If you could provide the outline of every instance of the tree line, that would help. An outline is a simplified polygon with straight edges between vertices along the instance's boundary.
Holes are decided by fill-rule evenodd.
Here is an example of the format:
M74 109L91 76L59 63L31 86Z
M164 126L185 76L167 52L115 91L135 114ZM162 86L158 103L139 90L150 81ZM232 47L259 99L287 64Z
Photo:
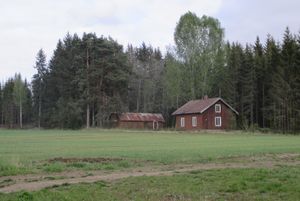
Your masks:
M99 37L93 33L85 33L81 36L67 34L63 40L59 40L52 56L48 62L42 49L38 51L35 64L36 72L30 84L18 74L4 83L0 87L0 122L2 126L13 127L27 125L48 128L63 128L102 127L109 126L109 117L111 113L130 112L145 112L162 113L166 119L168 127L174 125L174 120L171 116L172 112L186 102L192 99L199 99L206 95L210 97L221 97L236 109L240 114L237 118L237 127L243 129L270 129L285 132L295 132L300 131L300 34L292 34L287 27L281 42L276 41L269 35L263 45L258 37L254 44L248 44L244 46L237 42L224 42L224 30L217 19L205 15L200 18L193 13L188 12L179 19L174 32L175 45L168 48L164 56L159 49L143 43L138 48L128 44L125 50L116 40L109 37Z
M30 124L32 121L32 94L30 89L29 84L26 80L23 80L20 74L15 74L15 76L7 80L3 86L0 83L0 126L5 126L9 128L13 128L17 125L18 127L23 128L23 124Z

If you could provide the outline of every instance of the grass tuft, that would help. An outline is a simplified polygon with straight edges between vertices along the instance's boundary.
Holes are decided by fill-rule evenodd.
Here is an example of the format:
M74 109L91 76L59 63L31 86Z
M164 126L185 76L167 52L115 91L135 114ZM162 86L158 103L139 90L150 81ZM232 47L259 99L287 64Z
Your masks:
M43 170L46 172L51 172L49 173L58 172L62 172L64 169L64 165L61 163L50 163L52 164L47 164L44 168Z
M33 200L33 195L31 193L27 192L24 192L18 196L18 200L21 201L33 201L34 199Z

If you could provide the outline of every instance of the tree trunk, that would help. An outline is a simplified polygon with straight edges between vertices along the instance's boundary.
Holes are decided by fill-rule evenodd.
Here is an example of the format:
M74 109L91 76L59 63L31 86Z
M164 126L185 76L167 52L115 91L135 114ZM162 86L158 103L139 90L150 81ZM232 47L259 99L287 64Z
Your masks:
M1 109L1 123L3 126L4 122L4 117L3 106Z
M146 82L147 80L144 81L144 86L143 90L142 94L143 92L143 111L141 112L147 112L148 108L149 94L147 93L149 93L147 89L147 82Z
M207 88L207 72L205 68L204 73L203 82L202 97L202 98L207 95L208 95L207 92L208 91Z
M20 103L20 112L19 116L20 120L20 128L23 128L22 115L22 102L21 99L19 105Z
M86 73L87 91L87 101L86 116L86 128L88 129L90 126L90 111L89 96L89 75L88 77L89 73L89 54L88 49L87 47L86 58L86 64L87 72L86 70L87 75Z
M136 112L139 112L140 108L140 98L141 84L141 80L140 78L138 85L138 93L137 91L138 95L137 93L137 99Z
M253 103L251 103L250 108L250 112L251 124L252 132L253 130L254 119L253 110Z
M191 99L195 99L195 76L193 64L191 64L190 71L191 75L190 73L190 79L191 77L190 81L191 93ZM203 94L203 89L202 91L202 96Z
M277 129L279 128L276 128L276 107L274 102L273 104L273 128Z
M10 104L10 109L9 120L10 128L13 128L14 122L14 118L15 114L13 106L13 104Z
M103 75L102 75L99 81L98 86L98 87L97 91L99 92L98 96L97 100L98 98L98 104L99 108L98 106L97 119L97 126L102 127L102 123L103 111L104 97L102 96L104 96L102 92L102 88L103 78L104 80Z
M265 93L264 89L265 91L264 85L263 83L262 92L262 110L261 108L262 116L262 126L264 129L265 125L265 112L264 114L265 106Z
M39 98L39 102L38 115L38 127L40 130L41 124L41 95Z
M260 99L258 94L260 93L255 93L254 98L253 102L254 100L255 102L254 108L255 114L255 122L258 126L259 127L261 126L259 110L259 105Z
M95 127L95 105L93 105L92 116L92 127Z
M87 103L86 114L87 119L86 120L86 128L89 128L90 126L90 107L89 103Z

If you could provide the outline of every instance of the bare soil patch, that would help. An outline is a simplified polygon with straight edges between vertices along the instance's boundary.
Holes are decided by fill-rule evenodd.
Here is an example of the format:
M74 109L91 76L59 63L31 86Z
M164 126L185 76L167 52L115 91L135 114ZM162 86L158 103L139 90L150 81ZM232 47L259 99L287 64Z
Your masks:
M86 162L89 163L105 163L118 162L124 160L121 158L65 158L59 157L57 158L49 159L48 162L51 163L55 162L70 163Z

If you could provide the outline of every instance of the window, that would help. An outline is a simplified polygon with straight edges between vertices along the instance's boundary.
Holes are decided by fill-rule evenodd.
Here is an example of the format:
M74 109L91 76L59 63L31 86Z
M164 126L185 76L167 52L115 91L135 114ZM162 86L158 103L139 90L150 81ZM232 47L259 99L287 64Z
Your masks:
M197 117L195 116L193 117L192 118L192 127L197 127Z
M217 127L221 127L222 124L221 117L215 117L215 126Z
M221 113L221 104L216 104L215 107L215 112L217 113Z
M181 117L180 121L180 125L181 127L185 127L185 118L183 117Z

